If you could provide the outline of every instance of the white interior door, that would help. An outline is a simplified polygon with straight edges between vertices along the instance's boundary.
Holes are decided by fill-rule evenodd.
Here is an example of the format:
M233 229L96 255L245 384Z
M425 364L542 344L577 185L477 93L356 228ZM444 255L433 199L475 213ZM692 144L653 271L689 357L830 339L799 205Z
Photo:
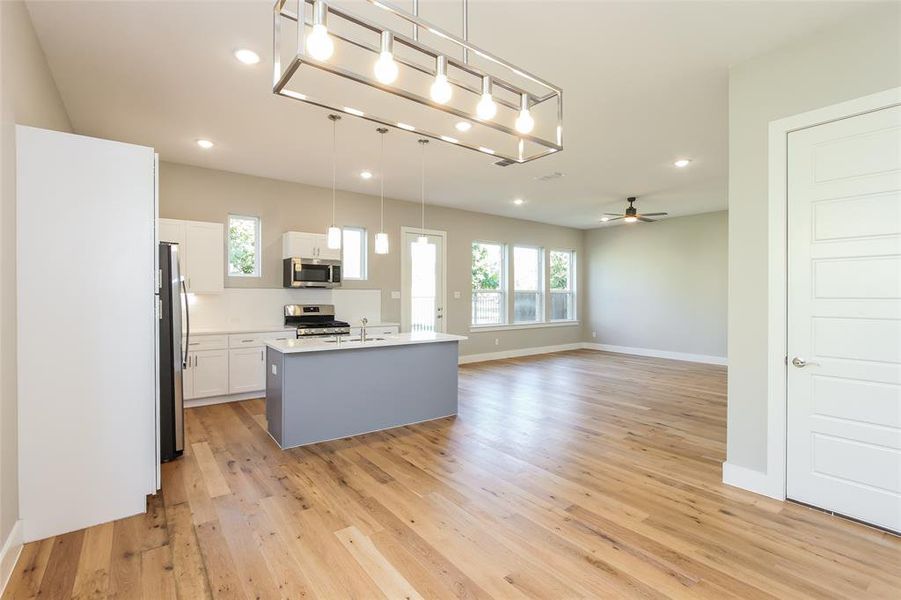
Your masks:
M445 320L445 232L430 232L424 236L418 231L403 230L402 235L402 330L409 332L446 332Z
M901 532L901 107L893 107L788 134L788 257L788 416L787 497Z

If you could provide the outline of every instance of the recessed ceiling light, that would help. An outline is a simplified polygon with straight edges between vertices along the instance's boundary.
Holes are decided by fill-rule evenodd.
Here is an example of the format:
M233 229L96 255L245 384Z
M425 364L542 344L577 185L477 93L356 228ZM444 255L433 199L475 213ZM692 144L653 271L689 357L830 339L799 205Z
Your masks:
M472 124L468 122L464 121L460 121L455 124L455 127L458 131L462 132L466 132L470 130L472 126Z
M606 222L610 220L610 218L605 216L600 219L601 222Z
M367 170L363 170L360 174L361 178L365 179L366 180L371 179L373 176L371 172Z
M687 159L681 159L677 160L673 163L675 167L679 168L683 168L688 166L691 162L691 160Z
M521 198L517 198L513 200L513 203L516 205L522 205L524 202L525 201Z
M246 49L239 49L234 51L234 55L237 60L242 63L246 65L252 65L256 64L260 62L260 58L258 54L252 50Z
M197 139L196 144L200 147L204 149L208 149L212 148L215 144L211 141L206 139Z

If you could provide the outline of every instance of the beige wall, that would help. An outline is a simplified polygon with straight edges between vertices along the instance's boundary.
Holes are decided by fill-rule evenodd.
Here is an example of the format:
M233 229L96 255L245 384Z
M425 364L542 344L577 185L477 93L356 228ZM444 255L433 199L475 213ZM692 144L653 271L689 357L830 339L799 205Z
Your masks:
M663 220L653 224L621 225L588 231L585 240L587 310L585 340L603 344L720 357L726 356L727 256L727 213L723 211Z
M0 143L0 161L2 168L0 191L0 296L0 546L6 540L18 516L16 350L16 236L15 123L71 132L69 120L36 37L26 8L22 2L5 0L0 3L0 109L2 113L2 127Z
M866 8L860 16L778 51L736 66L730 71L729 267L729 302L728 347L729 366L727 460L732 464L760 471L766 471L767 416L766 412L767 360L767 267L768 245L767 163L768 125L771 121L866 95L901 85L901 4L892 3Z
M164 162L160 170L160 217L227 223L228 213L260 216L262 220L262 279L227 278L228 287L281 287L281 236L284 231L325 232L331 216L330 189ZM573 326L471 333L469 329L471 284L471 241L482 240L540 245L546 248L574 249L581 257L583 234L581 230L426 205L426 228L447 231L447 331L471 337L460 346L463 355L581 342L581 327ZM420 221L419 204L386 199L385 227L391 238L391 252L385 256L372 254L372 238L379 228L379 202L377 197L339 191L337 209L338 224L366 227L370 237L369 278L364 282L346 281L344 288L382 289L382 319L388 322L400 322L400 300L391 299L391 290L399 291L401 274L399 239L401 226L419 227ZM460 292L460 299L454 299L454 291Z

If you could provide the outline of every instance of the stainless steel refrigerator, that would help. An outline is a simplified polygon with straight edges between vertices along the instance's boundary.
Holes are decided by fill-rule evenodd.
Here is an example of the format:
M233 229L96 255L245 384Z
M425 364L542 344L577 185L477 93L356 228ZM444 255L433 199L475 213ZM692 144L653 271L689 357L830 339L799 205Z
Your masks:
M160 284L159 289L159 328L160 450L160 457L163 462L173 460L182 454L184 447L184 435L183 376L186 365L187 345L190 328L186 288L180 274L179 263L179 245L174 243L160 242L159 247ZM181 320L184 315L184 339Z

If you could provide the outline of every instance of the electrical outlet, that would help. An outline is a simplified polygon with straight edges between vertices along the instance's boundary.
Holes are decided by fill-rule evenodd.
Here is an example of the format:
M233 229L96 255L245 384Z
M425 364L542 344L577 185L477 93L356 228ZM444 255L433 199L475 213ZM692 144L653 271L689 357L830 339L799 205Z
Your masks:
M400 291L392 291L391 294L391 299L398 300L396 299L400 299L401 295Z
M499 344L499 339L497 338L495 338L495 345L498 346Z
M277 375L277 365L272 363L271 368L272 375Z
M459 291L454 291L453 295L454 299L460 299L461 297L461 292Z
M592 331L592 338L596 338L597 334L596 335L596 331Z

